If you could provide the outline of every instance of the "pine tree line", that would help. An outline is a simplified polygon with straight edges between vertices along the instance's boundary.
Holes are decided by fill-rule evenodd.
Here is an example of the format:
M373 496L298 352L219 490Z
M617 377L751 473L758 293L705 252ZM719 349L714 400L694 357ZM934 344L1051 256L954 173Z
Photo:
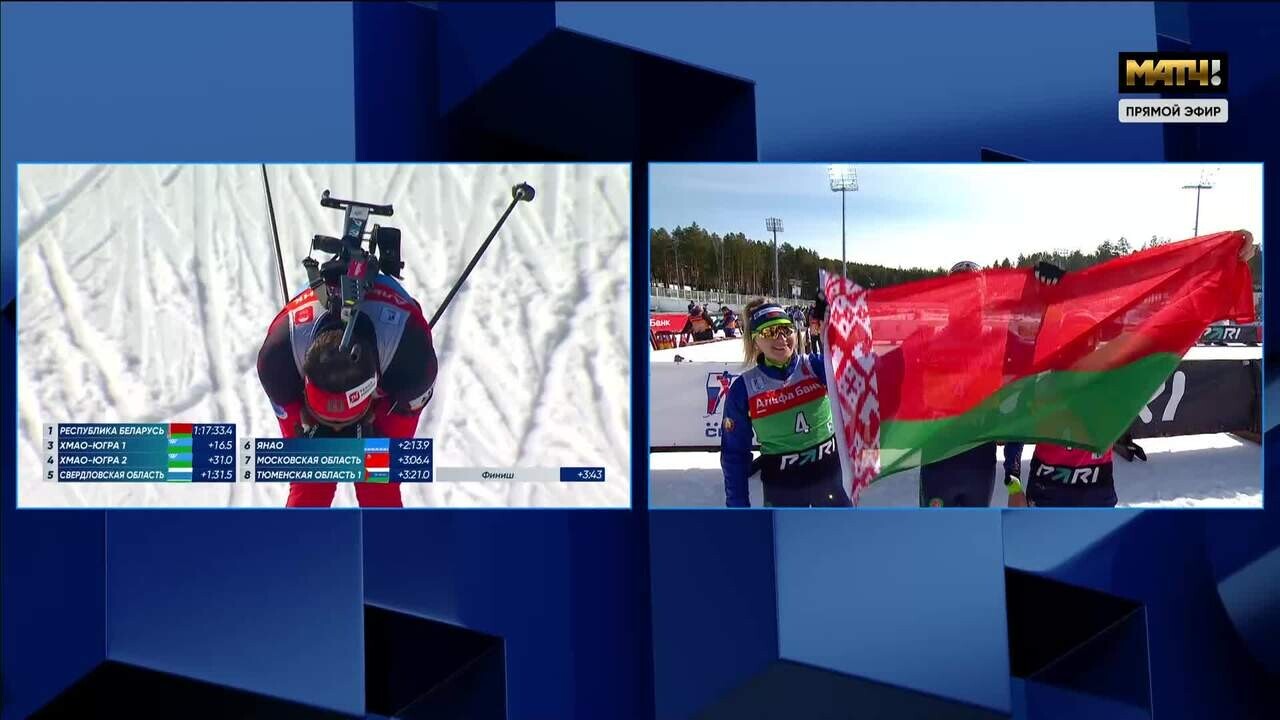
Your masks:
M696 290L719 290L725 292L766 295L774 291L774 257L772 240L751 240L739 231L721 236L695 224L684 227L650 229L650 282L669 285L688 286ZM1136 248L1123 236L1115 241L1106 239L1091 253L1074 250L1035 251L994 260L984 268L1029 268L1041 261L1048 261L1068 271L1079 270L1104 261L1171 242L1170 238L1153 236ZM819 257L816 252L784 242L778 248L779 290L788 296L792 280L799 280L802 298L814 297L819 268L839 273L840 260ZM848 276L865 287L883 287L945 274L948 268L897 268L880 265L848 262ZM1261 279L1261 254L1261 250L1249 262L1257 284Z

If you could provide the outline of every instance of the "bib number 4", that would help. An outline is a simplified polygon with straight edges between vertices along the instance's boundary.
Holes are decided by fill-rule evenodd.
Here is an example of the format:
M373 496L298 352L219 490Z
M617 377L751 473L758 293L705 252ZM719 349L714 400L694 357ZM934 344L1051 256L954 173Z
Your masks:
M795 432L797 434L806 434L810 431L810 427L803 412L796 413Z

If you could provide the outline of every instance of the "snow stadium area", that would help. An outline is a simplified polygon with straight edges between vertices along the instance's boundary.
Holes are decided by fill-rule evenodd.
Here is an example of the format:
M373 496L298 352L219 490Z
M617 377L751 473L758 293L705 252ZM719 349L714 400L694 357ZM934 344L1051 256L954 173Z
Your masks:
M1115 484L1120 506L1151 508L1262 508L1262 450L1259 445L1227 433L1141 439L1137 441L1147 454L1147 461L1126 461L1117 455L1114 462ZM650 454L650 503L652 507L724 507L724 487L718 452L689 451L685 452L655 452ZM859 507L918 507L919 471L913 469L879 480L862 493ZM742 340L729 340L651 352L651 363L674 362L677 355L690 362L741 362ZM1262 353L1259 347L1231 346L1197 346L1184 355L1188 359L1258 359ZM762 493L758 474L749 479L752 507L761 507ZM991 507L1007 507L1007 495L997 482ZM1026 445L1023 456L1023 474L1027 473L1034 445ZM656 425L662 419L654 417L650 421Z
M320 207L320 193L328 188L336 198L394 204L395 216L370 220L403 230L404 285L430 318L510 201L512 184L527 182L537 190L534 201L517 206L432 333L440 367L433 398L422 414L417 436L434 438L436 468L605 466L606 483L487 482L403 484L405 506L460 507L629 507L630 477L630 339L630 300L630 174L628 165L608 165L301 165L268 167L289 286L294 293L306 286L303 259L313 234L341 235L343 212ZM280 437L277 421L257 378L256 356L269 323L283 303L259 165L25 165L19 167L18 422L19 507L284 507L288 483L59 483L42 480L39 444L44 424L71 422L235 422L238 437ZM334 506L356 505L350 484L339 486Z

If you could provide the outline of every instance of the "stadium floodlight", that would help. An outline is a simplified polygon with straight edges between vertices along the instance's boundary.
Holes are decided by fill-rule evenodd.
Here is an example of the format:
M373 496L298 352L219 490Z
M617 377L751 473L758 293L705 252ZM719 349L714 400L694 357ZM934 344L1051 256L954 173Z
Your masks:
M779 272L778 253L777 232L783 231L783 224L781 218L770 217L766 219L766 230L773 232L774 256L774 291L773 295L775 300L780 297L779 292Z
M1198 237L1198 220L1200 205L1200 195L1202 190L1215 188L1211 179L1212 173L1208 176L1202 171L1199 183L1192 185L1183 185L1182 189L1196 189L1196 199L1195 222L1193 232L1193 237Z
M856 171L849 165L831 165L828 169L830 188L833 192L840 192L842 201L842 277L847 279L846 229L845 193L851 191L858 191L858 185Z
M713 235L712 237L713 249L717 250L717 255L719 262L719 274L718 283L720 287L720 294L726 293L725 268L725 257L726 243L724 238Z

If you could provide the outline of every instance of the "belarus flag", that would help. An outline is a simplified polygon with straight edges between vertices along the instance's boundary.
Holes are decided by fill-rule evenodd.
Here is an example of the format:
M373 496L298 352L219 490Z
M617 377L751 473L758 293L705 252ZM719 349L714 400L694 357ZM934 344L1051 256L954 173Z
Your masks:
M823 331L826 370L845 475L854 499L874 479L951 456L990 441L1052 442L1103 452L1114 444L1210 323L1226 319L1241 323L1254 321L1251 272L1239 256L1244 235L1239 232L1222 232L1157 247L1066 274L1055 286L1038 282L1030 269L969 272L868 291L825 272L821 279L830 305Z

